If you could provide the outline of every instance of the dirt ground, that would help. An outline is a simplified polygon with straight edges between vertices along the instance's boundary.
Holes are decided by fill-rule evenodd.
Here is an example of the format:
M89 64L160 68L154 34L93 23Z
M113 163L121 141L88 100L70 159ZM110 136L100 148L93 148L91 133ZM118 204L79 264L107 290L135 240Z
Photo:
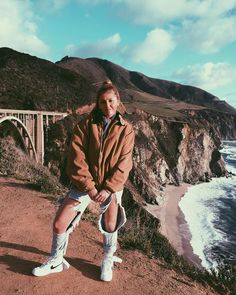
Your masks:
M55 208L52 196L43 194L34 190L27 184L21 181L9 178L0 177L0 200L1 204L0 217L0 295L23 294L45 295L52 294L78 294L114 295L123 294L131 295L156 294L175 295L182 294L215 294L209 290L172 270L167 269L157 260L149 259L139 251L128 251L120 248L117 253L124 261L114 267L114 280L109 283L99 281L100 271L99 267L102 256L102 237L96 226L87 221L83 220L70 238L66 258L71 265L69 269L57 274L52 274L45 277L35 277L31 274L31 270L45 260L50 248L52 219L55 213Z

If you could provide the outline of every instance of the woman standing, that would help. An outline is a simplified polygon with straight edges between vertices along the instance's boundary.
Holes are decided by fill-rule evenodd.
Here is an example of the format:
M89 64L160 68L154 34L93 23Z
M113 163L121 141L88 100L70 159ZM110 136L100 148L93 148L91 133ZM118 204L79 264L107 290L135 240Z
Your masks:
M112 270L114 259L113 255L116 250L117 240L117 231L126 221L124 209L121 205L121 198L124 186L132 166L132 153L134 142L134 132L132 126L127 121L122 118L121 114L117 111L120 103L120 97L117 88L109 81L105 81L102 85L97 94L97 99L95 108L88 117L80 121L75 128L68 156L68 175L72 183L72 188L68 193L62 205L57 212L53 225L53 238L51 252L50 256L47 262L38 267L34 268L32 272L35 276L43 276L52 273L59 272L69 267L69 264L64 258L70 232L73 230L74 224L80 220L82 214L90 202L94 201L100 204L101 212L98 224L99 228L103 235L104 255L101 266L101 280L106 281L112 281Z

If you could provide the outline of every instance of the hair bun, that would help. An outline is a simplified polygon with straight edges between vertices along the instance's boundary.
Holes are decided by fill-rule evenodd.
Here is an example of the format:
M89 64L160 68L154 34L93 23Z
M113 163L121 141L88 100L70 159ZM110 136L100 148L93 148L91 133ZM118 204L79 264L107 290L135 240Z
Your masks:
M108 79L104 81L102 85L105 86L112 86L112 84L111 80Z

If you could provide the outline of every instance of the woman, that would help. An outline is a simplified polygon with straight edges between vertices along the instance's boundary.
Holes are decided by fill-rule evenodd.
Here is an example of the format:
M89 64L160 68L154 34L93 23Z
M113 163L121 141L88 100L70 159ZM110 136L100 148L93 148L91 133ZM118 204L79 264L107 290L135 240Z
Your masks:
M126 222L124 209L121 205L121 198L125 182L132 167L132 153L134 142L134 132L132 126L125 120L122 117L118 110L120 102L120 97L116 87L109 81L105 81L102 85L97 94L96 106L89 116L79 122L75 128L68 157L68 175L71 180L73 187L68 193L62 205L57 212L53 225L53 238L51 252L50 256L47 262L38 267L34 268L32 273L36 276L43 276L52 273L59 272L69 267L69 263L63 258L67 246L69 234L74 228L80 219L82 214L91 200L100 204L101 212L98 224L99 228L103 235L104 255L101 266L101 280L106 281L112 281L112 270L114 259L113 255L116 250L117 240L117 231Z

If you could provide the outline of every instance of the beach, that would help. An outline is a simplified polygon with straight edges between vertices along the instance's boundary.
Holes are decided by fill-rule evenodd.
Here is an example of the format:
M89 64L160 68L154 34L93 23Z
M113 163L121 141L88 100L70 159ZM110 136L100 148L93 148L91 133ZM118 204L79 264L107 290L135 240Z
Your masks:
M179 255L183 255L188 261L197 266L201 266L201 261L199 257L193 253L192 247L190 243L191 238L191 234L187 223L182 212L179 207L179 203L181 199L187 191L191 184L184 183L179 186L167 185L163 192L164 196L164 200L162 204L158 205L153 205L147 204L146 209L153 215L159 219L161 224L160 231L169 241L171 245L175 248Z

